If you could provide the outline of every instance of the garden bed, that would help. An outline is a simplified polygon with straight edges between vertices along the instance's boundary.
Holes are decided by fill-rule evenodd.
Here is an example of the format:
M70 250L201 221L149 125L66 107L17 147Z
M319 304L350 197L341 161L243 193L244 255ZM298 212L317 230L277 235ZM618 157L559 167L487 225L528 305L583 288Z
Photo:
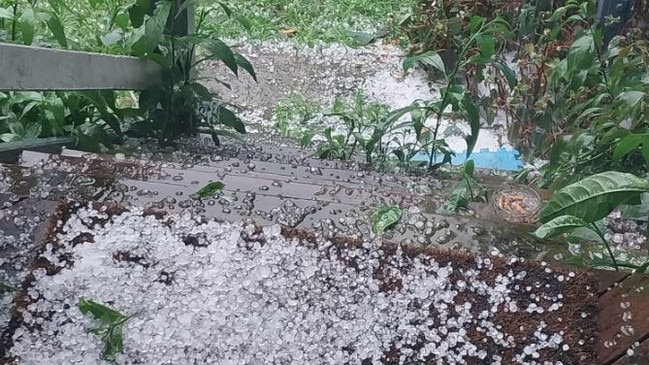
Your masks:
M44 248L14 305L12 321L0 347L8 348L9 364L78 363L98 363L104 347L98 336L88 331L97 323L83 315L76 304L83 298L97 301L132 316L123 327L124 352L116 360L122 364L206 363L211 364L242 363L368 364L443 363L493 364L532 363L596 364L597 284L591 273L522 260L475 256L471 254L341 238L326 241L308 233L274 226L263 228L207 220L190 214L164 215L99 205L91 206L65 206L53 220L51 238Z

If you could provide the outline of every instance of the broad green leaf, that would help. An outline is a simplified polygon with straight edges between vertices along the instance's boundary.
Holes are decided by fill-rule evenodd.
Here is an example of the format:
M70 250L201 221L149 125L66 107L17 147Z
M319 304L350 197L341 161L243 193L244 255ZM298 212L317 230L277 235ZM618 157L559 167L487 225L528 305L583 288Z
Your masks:
M50 16L47 22L49 28L52 32L54 37L62 48L68 48L67 39L65 33L64 28L59 17L54 12L50 12Z
M231 9L224 3L222 2L218 2L218 4L222 7L228 18L231 17L232 13L233 13Z
M117 355L122 352L124 347L123 343L122 324L110 326L107 335L104 339L105 340L105 344L103 356L104 360L111 362L115 360Z
M477 142L478 137L481 125L480 124L480 118L478 110L475 105L471 98L470 94L467 93L463 99L462 104L465 110L468 122L472 133L464 138L467 144L467 149L466 154L467 158L470 156Z
M209 59L218 59L222 61L226 66L232 70L235 75L238 75L238 64L234 54L229 46L222 41L218 39L214 39L207 42L206 41L203 45L211 55L206 58Z
M164 38L164 30L171 8L171 2L166 0L162 0L155 10L154 15L146 20L144 26L144 34L133 44L132 49L136 55L141 56L152 53Z
M488 35L480 34L482 35L477 35L475 39L477 44L480 51L481 56L486 59L491 59L495 52L496 41L493 36Z
M378 209L372 216L372 221L374 230L376 234L380 234L398 222L401 218L402 214L402 210L398 206L394 205L392 206L385 206Z
M109 112L109 106L104 97L102 93L97 91L81 91L76 93L77 94L91 101L93 105L99 112L104 122L108 124L118 136L122 136L121 126L119 120L114 113Z
M477 33L484 23L486 19L482 17L477 15L473 15L470 19L470 33L473 34Z
M620 209L623 217L629 219L646 222L649 218L649 193L645 193L640 196L640 204L634 205L625 205Z
M352 40L354 45L359 47L366 46L373 42L376 38L373 33L354 31L347 30L345 33Z
M80 298L78 306L82 314L91 313L95 319L97 319L107 323L117 322L128 318L119 312L111 308L97 302L84 298Z
M589 34L587 34L580 37L572 44L567 56L568 70L571 72L575 72L573 70L583 73L592 65L595 53L595 44L593 36Z
M35 22L33 10L27 9L22 14L19 19L19 23L22 37L23 44L27 45L31 45L33 43L34 33L34 22Z
M189 85L194 93L199 96L200 99L205 100L211 100L213 96L213 94L203 85L197 82L194 82Z
M241 15L236 15L235 18L243 27L246 31L250 31L252 27L252 22L245 17Z
M609 171L590 176L576 183L567 186L557 191L543 210L539 213L539 221L543 223L548 222L557 217L565 215L571 215L582 219L587 222L594 222L606 216L619 205L625 203L641 194L649 191L649 181L631 174L612 171Z
M469 203L470 197L469 189L465 180L461 180L458 184L454 189L444 201L442 205L435 212L439 214L450 215L457 214L460 208L466 208Z
M635 107L646 95L646 93L641 91L633 90L629 90L631 91L627 91L620 93L616 98L624 102L630 107Z
M614 151L613 156L614 160L620 160L636 149L642 144L645 139L649 138L649 134L629 134L620 140Z
M445 66L441 57L437 52L433 51L429 51L418 55L405 58L402 65L404 71L406 71L413 67L418 63L425 65L430 66L446 74Z
M649 162L649 138L645 138L642 145L642 150L641 150L643 157L648 164Z
M582 219L574 216L567 215L563 215L555 218L544 224L536 230L533 234L537 237L543 239L552 238L567 232L571 231L576 228L583 227L587 227L588 223Z
M502 72L506 79L509 87L512 89L517 85L517 79L516 75L512 69L503 62L499 61L494 63L494 66L501 72Z
M114 24L116 24L122 31L126 31L130 28L129 23L130 23L129 14L121 11L119 11L114 17Z
M149 12L150 6L149 0L137 0L133 5L128 8L129 17L133 28L140 28L144 23L145 15Z
M301 148L304 148L310 145L316 133L310 130L309 130L307 131L306 131L300 140L300 144Z
M465 162L463 166L463 170L464 174L470 177L473 177L475 169L474 161L473 160L469 160Z
M215 119L218 124L221 124L234 129L238 132L242 134L246 134L246 129L244 124L242 120L235 115L232 111L220 105L215 111Z
M217 192L222 190L226 187L225 186L222 182L218 181L216 181L208 184L197 192L195 194L197 197L202 198L206 198L214 196Z
M145 58L153 61L162 66L166 68L170 68L171 67L171 63L169 59L163 55L158 53L148 53Z
M252 65L245 57L239 54L234 54L235 59L238 66L242 67L245 70L250 74L255 82L258 82L256 74Z

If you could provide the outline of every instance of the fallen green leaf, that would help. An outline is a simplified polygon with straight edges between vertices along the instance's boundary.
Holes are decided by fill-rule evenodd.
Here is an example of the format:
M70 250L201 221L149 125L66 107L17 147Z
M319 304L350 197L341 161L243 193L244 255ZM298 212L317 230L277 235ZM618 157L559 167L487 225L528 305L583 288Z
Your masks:
M124 347L123 340L123 324L130 318L113 309L94 301L81 298L78 304L80 311L84 314L91 313L95 319L99 320L103 323L99 327L92 329L91 332L99 336L104 343L103 359L110 362L115 361L118 354L122 352Z
M402 210L398 206L395 205L391 206L386 206L382 207L375 211L372 217L373 225L374 230L376 234L380 234L398 222L401 218L402 214Z
M15 290L15 289L7 284L3 283L5 282L0 281L0 295L10 292Z
M95 319L101 320L102 322L109 323L119 321L127 318L119 312L104 305L94 301L83 298L79 300L78 306L83 315L84 314L91 313Z
M214 182L212 182L207 185L199 190L195 195L200 198L205 198L214 196L217 192L223 190L225 186L222 182L218 181Z

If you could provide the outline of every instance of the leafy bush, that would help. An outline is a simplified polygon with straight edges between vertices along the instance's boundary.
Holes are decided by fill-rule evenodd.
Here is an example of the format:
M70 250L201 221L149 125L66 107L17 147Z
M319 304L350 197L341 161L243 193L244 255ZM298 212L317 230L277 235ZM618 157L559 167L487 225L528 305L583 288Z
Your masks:
M40 45L132 55L157 62L164 67L162 85L141 92L137 108L120 106L119 93L112 91L90 92L0 93L0 119L4 122L0 127L0 140L7 141L61 135L72 135L79 138L79 144L86 149L99 150L101 145L110 146L114 142L121 142L125 129L130 136L155 137L165 146L181 136L192 136L200 131L210 133L218 144L218 135L235 135L217 126L227 127L239 133L245 133L245 126L225 104L218 102L218 97L201 85L193 69L200 63L214 59L222 60L236 75L241 68L257 79L252 66L244 57L234 52L220 40L206 37L200 30L208 14L206 10L200 13L195 33L186 35L175 34L179 15L196 2L161 1L152 14L149 0L140 0L127 4L117 0L105 2L92 1L67 3L61 0L50 1L46 4L0 0L0 40L31 45ZM206 57L193 58L195 50L205 51ZM101 19L99 29L91 16ZM231 10L224 6L226 14L231 14Z
M565 57L554 61L547 83L547 95L545 99L550 115L555 122L553 127L564 129L563 135L555 138L549 152L549 163L542 168L543 177L538 184L552 190L579 180L583 177L605 171L612 170L642 174L648 171L643 156L644 134L649 128L649 69L647 65L649 58L649 46L643 39L626 43L622 37L615 37L604 51L600 25L589 25L586 11L571 2L565 7L577 12L573 17L581 19L583 28L569 48Z
M239 133L246 133L244 123L224 104L218 101L218 97L199 82L194 70L197 65L209 60L220 60L236 75L242 69L246 71L256 80L255 72L250 62L241 55L235 53L221 40L209 37L200 32L207 16L206 10L201 11L197 21L195 33L186 35L174 35L175 23L185 8L175 1L162 0L151 17L141 13L139 18L131 20L142 24L134 31L134 37L129 39L132 53L139 57L157 62L164 68L162 83L140 93L139 105L144 118L131 127L131 134L138 136L155 136L162 145L168 145L181 136L192 136L200 132L211 134L215 142L219 144L219 135L233 135L229 131L220 129L219 126L228 127ZM193 56L197 49L205 52ZM227 7L222 6L226 13L232 13ZM207 109L204 104L211 104Z
M104 91L100 92L10 92L0 93L0 141L11 141L41 137L69 135L76 136L81 147L98 151L100 143L110 146L112 142L119 142L122 136L120 125L128 116L128 111L118 108L118 98L115 92ZM44 4L35 2L9 1L0 1L0 41L30 45L76 49L93 48L91 44L95 45L94 50L100 50L94 38L84 33L77 33L85 38L70 38L70 33L79 30L72 19L76 18L86 26L91 24L91 17L78 15L73 8L79 6L83 8L82 4L54 0Z
M601 259L586 263L595 266L609 266L617 269L624 267L643 272L649 267L649 261L641 265L636 265L630 262L623 262L617 259L597 222L608 215L621 204L637 204L641 194L649 192L649 181L630 174L610 171L591 176L558 190L539 214L539 220L544 224L533 233L538 237L544 239L555 237L580 228L585 228L591 230L600 238L608 253L610 260ZM584 263L584 258L579 258L578 262Z
M643 155L644 135L647 131L647 95L649 84L649 48L646 41L640 38L615 37L605 48L602 33L603 24L595 22L596 2L570 0L566 2L535 1L523 4L511 3L518 12L513 12L510 5L487 1L471 2L447 0L437 7L425 7L402 25L414 44L412 58L428 58L432 51L439 54L445 65L452 64L465 49L462 42L471 37L470 13L490 13L486 19L508 18L513 26L513 36L497 43L495 61L479 67L468 64L464 67L464 86L472 95L481 117L489 123L497 113L503 113L507 119L508 137L528 159L543 158L550 160L542 169L542 178L536 182L541 186L553 190L600 172L613 170L643 174L647 171ZM476 93L480 85L492 91L487 95ZM429 61L427 67L437 70L436 77L442 72ZM469 53L477 51L478 45L468 49ZM505 61L512 56L516 64ZM520 177L526 177L527 170Z

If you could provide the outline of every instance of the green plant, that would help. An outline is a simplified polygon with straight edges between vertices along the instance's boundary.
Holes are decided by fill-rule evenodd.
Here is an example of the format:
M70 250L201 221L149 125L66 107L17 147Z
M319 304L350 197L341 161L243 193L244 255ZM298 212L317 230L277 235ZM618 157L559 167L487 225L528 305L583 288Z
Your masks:
M374 212L372 216L373 229L376 234L381 234L391 227L398 223L402 216L402 211L399 206L393 205L391 206L385 206L381 207Z
M141 13L136 21L142 25L136 29L133 37L129 39L130 49L134 55L157 62L164 68L161 84L140 93L139 106L145 117L131 127L131 133L137 135L155 136L162 145L169 145L182 136L193 136L199 132L210 133L217 144L221 135L233 136L233 133L219 127L227 127L239 133L246 133L245 124L222 102L218 101L218 96L199 83L200 79L195 74L195 66L209 60L220 60L234 73L238 75L240 69L247 71L256 81L255 71L249 61L239 54L235 53L221 40L206 36L201 31L208 14L207 10L202 10L197 19L195 33L186 35L175 35L176 22L192 1L181 3L177 1L162 0L151 16ZM202 115L198 112L201 107L208 112ZM231 14L231 10L222 5L227 14ZM194 56L194 50L205 51ZM206 104L211 107L205 108Z
M393 18L401 18L417 0L409 0L397 2L390 0L326 0L315 2L309 2L298 0L231 0L228 4L246 22L241 22L236 17L228 18L221 13L213 12L205 30L210 34L236 39L245 36L257 39L282 38L291 38L299 42L313 45L319 42L338 42L353 46L360 46L388 34L386 29ZM207 2L203 6L211 10L219 5Z
M0 295L2 295L6 293L11 292L15 290L13 287L1 281L0 282Z
M224 189L225 185L221 182L220 181L216 181L208 184L195 193L195 196L199 198L205 198L212 197L218 192Z
M649 48L646 42L639 41L626 45L620 43L620 38L615 38L610 44L608 50L598 57L595 51L601 44L601 34L595 29L576 40L567 57L559 63L553 77L553 81L558 89L563 84L564 94L557 94L561 114L577 122L573 129L572 137L566 141L560 140L551 150L549 163L542 169L543 175L542 185L556 187L575 181L589 174L610 170L637 173L647 172L647 165L644 156L644 135L649 128L649 70L646 63L649 59ZM579 92L577 98L567 92Z
M429 168L435 167L435 161L441 145L446 144L440 137L442 122L449 108L469 123L471 132L465 138L467 145L467 158L471 153L476 143L481 126L481 119L477 101L479 97L476 88L475 81L469 81L468 76L464 84L459 77L461 71L474 75L478 82L482 77L483 70L490 65L504 70L506 66L496 56L496 51L499 39L507 39L510 35L509 25L504 19L497 17L491 20L478 16L471 16L469 26L469 35L459 46L458 51L453 60L448 62L451 67L447 67L440 54L433 50L417 55L406 58L403 62L403 69L407 70L418 63L432 67L443 75L446 84L441 90L441 100L428 102L425 107L435 116L436 120L431 137L429 151ZM445 153L444 163L450 162L450 154Z
M115 93L110 91L96 92L12 92L0 93L0 118L3 122L0 126L0 139L5 142L32 138L67 135L77 136L80 146L93 150L99 150L101 144L109 146L122 138L120 124L128 118L128 110L117 108L118 99ZM14 0L0 2L0 40L28 45L82 49L92 48L94 38L85 33L83 41L69 37L75 27L70 24L70 15L75 11L71 8L80 4L54 0L44 3L32 1L27 2ZM78 16L79 20L84 18L87 24L91 24L88 17Z
M282 136L287 137L298 138L303 135L307 129L303 124L313 118L322 111L322 105L316 101L311 100L304 95L294 92L287 97L279 100L273 109L273 115L276 120L275 128L279 130Z
M469 202L473 202L486 201L486 191L482 185L478 183L474 177L474 171L475 169L473 160L469 160L463 164L462 171L462 180L457 185L444 202L438 209L436 213L443 214L456 214L462 208L468 208Z
M385 134L385 130L388 125L386 121L389 111L387 106L379 103L371 103L367 104L362 93L357 93L350 111L348 105L337 99L334 103L331 113L326 113L325 116L338 117L343 123L344 134L333 134L333 127L328 127L323 130L306 131L300 141L302 147L308 146L316 135L322 137L326 140L318 146L315 154L318 158L348 160L353 157L359 148L364 151L367 163L371 165L375 154L375 150L380 138Z
M609 264L615 268L626 267L637 269L642 267L618 261L597 222L608 215L621 204L639 203L640 194L649 192L649 181L631 174L609 171L590 176L580 181L567 186L557 191L550 200L547 205L539 214L539 221L544 224L533 233L538 237L544 239L555 237L579 228L586 228L593 231L600 238L606 249L610 259ZM604 262L599 259L598 264ZM645 264L643 271L647 269Z
M123 340L123 324L132 316L126 316L115 310L92 300L81 298L78 304L79 309L85 316L88 312L97 320L101 322L100 326L91 331L98 335L104 343L103 359L107 361L115 361L117 354L121 353L124 347Z

